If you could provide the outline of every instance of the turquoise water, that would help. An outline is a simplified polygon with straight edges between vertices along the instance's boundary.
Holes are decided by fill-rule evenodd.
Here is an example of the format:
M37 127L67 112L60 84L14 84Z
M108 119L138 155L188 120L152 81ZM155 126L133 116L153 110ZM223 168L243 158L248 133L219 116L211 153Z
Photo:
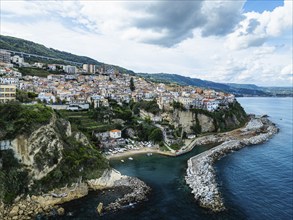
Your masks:
M61 219L161 219L273 219L292 219L293 215L293 201L292 140L292 98L241 98L239 101L248 113L265 114L269 115L272 121L276 123L280 128L280 132L269 141L261 145L251 146L229 155L216 163L216 168L221 189L227 209L227 211L217 214L212 213L204 209L200 208L194 200L190 190L186 185L184 180L185 172L187 165L186 161L192 156L210 148L208 146L196 148L191 152L185 155L179 157L173 158L157 155L150 156L142 155L133 156L133 161L127 160L123 163L118 160L111 161L111 165L123 174L138 177L152 187L152 192L148 201L134 208L130 208L117 213L108 214L100 217L96 214L95 209L101 199L96 194L92 194L80 200L67 204L65 208L67 213L70 212L74 215L70 217L65 216Z

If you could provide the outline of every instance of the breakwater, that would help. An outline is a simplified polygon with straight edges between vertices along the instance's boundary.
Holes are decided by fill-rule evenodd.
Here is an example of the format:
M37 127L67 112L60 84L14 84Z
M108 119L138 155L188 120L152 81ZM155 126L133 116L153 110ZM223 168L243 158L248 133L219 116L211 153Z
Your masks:
M200 141L201 144L224 142L214 148L204 152L189 159L188 162L187 174L185 178L186 182L192 190L195 198L198 203L203 207L211 210L217 212L225 210L225 206L216 181L215 171L213 165L216 161L232 151L238 150L249 145L259 144L265 142L272 136L278 132L278 128L266 117L252 117L246 126L247 127L238 130L229 136L217 135L219 136L213 135L204 137Z

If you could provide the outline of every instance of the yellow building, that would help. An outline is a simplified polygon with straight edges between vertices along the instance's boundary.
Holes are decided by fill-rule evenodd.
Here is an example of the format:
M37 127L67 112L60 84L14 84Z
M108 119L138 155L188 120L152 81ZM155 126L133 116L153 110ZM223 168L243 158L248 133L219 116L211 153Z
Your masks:
M12 101L16 99L16 85L12 85L0 84L0 103L4 103L8 101Z

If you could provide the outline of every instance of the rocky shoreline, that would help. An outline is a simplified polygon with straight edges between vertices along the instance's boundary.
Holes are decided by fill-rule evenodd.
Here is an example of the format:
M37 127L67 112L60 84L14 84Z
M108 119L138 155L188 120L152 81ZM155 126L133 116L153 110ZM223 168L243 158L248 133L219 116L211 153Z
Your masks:
M97 190L108 188L121 187L121 186L130 188L130 193L125 194L122 198L118 198L113 202L104 207L102 203L98 204L97 210L100 215L106 212L111 212L119 210L128 205L134 203L138 203L147 200L147 196L151 189L151 188L138 178L121 175L117 170L111 169L112 170L105 171L102 177L95 180L91 180L87 182L90 188Z
M192 190L196 201L198 201L200 206L211 210L215 212L219 212L225 210L225 206L216 181L216 176L213 164L218 160L227 154L233 151L238 150L246 146L258 144L265 142L271 137L278 132L278 128L266 117L258 117L252 116L246 127L233 132L231 135L222 134L212 135L197 139L198 145L214 143L221 143L221 144L211 149L193 157L188 160L187 174L185 178L186 182Z
M62 215L67 211L59 205L86 196L90 190L96 190L109 189L123 186L130 188L130 193L125 194L122 198L119 198L105 207L101 204L97 205L97 212L100 214L119 210L129 204L142 202L147 199L147 195L150 191L150 188L142 181L137 178L123 175L119 172L113 169L107 169L100 178L74 184L70 187L66 187L54 190L45 194L38 196L28 196L25 198L19 198L15 200L14 204L10 206L6 206L2 203L0 203L0 219L7 220L15 220L34 219L36 215L40 214L49 216Z

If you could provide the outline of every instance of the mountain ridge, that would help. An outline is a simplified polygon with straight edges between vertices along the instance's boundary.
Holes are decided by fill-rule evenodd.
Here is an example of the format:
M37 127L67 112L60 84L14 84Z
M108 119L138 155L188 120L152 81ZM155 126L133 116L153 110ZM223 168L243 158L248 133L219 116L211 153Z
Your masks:
M134 71L115 65L107 64L86 56L82 56L46 47L44 45L36 43L31 41L13 37L9 36L0 35L0 48L13 51L16 51L50 57L58 59L71 61L81 63L95 64L96 66L107 65L112 66L116 68L122 73L131 74L135 74L149 80L157 82L172 83L176 83L182 85L188 85L200 87L213 89L217 91L223 91L228 93L232 93L237 96L293 96L292 88L278 87L262 87L252 84L224 83L215 82L201 79L188 77L177 74L163 73L135 73ZM32 61L37 61L40 59L32 58L26 58Z

